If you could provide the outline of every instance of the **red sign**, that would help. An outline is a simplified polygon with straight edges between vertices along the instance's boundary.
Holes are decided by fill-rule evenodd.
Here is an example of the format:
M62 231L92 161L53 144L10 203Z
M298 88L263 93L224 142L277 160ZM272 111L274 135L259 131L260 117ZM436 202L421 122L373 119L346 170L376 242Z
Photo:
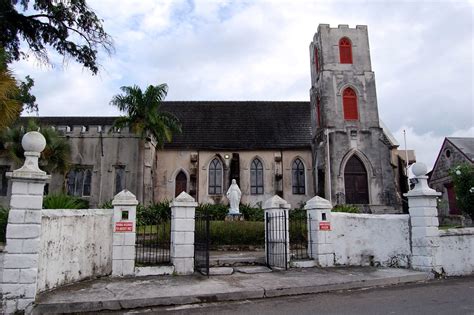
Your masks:
M319 223L319 230L324 231L330 231L331 229L331 227L330 222L324 221L320 222Z
M127 221L119 221L121 222L116 222L115 227L115 232L133 232L133 222Z

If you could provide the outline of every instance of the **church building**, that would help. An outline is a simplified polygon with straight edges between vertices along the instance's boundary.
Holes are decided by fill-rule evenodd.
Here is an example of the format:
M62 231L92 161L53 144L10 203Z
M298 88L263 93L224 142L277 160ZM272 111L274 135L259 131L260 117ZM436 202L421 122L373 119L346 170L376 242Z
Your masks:
M133 192L142 203L149 203L172 199L184 190L201 203L227 203L225 195L232 179L236 180L242 192L241 202L256 206L277 193L295 207L300 206L317 194L336 204L357 204L368 212L396 212L401 210L399 169L397 153L398 143L379 120L374 73L371 67L367 27L340 25L336 29L321 23L310 45L310 65L311 73L310 102L262 101L171 101L163 103L162 110L175 114L181 122L183 133L174 135L172 143L166 143L163 149L157 149L152 140L143 141L127 130L110 130L114 117L39 117L39 123L52 125L70 140L72 151L71 161L73 166L67 175L54 174L49 187L49 192L62 191L89 200L91 206L97 206L113 198L114 194L126 188ZM0 157L1 176L13 167L6 157ZM8 192L7 182L2 180L0 201L7 198Z

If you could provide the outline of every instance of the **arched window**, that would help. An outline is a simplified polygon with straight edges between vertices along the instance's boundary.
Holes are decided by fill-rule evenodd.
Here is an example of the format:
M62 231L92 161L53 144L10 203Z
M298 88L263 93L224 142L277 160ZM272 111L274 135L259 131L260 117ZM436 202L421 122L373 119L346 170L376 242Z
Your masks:
M217 158L214 158L211 162L209 166L209 194L211 195L222 194L222 165L221 161Z
M251 165L250 170L251 194L255 195L256 194L263 194L264 192L264 188L263 179L264 181L263 172L263 166L261 161L257 158L256 158L252 161Z
M180 193L184 191L185 193L187 190L187 177L185 173L181 170L177 175L175 179L175 197L177 197Z
M357 95L353 89L349 87L343 91L343 103L344 119L347 120L358 120L358 114Z
M352 58L352 46L350 40L346 37L344 37L340 39L339 43L340 63L343 64L351 64L353 63Z
M304 165L301 160L298 158L293 162L292 167L292 188L293 194L305 194L305 169Z
M357 156L354 155L347 161L344 172L345 194L347 204L369 204L368 184L366 168L362 162Z

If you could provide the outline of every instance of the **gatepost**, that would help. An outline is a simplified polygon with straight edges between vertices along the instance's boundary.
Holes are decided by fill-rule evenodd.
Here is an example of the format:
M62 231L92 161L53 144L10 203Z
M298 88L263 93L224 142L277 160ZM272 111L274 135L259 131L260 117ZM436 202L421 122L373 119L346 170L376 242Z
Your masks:
M442 194L432 189L428 186L426 173L427 169L426 165L422 163L416 163L411 167L412 172L415 176L416 183L414 188L403 195L408 198L408 202L411 226L412 259L411 263L413 269L424 271L431 271L436 274L441 273L441 267L438 261L437 256L439 245L439 221L438 223L437 198Z
M38 168L38 159L46 144L45 138L39 132L33 131L25 134L21 143L24 150L25 160L24 165L19 169L7 174L11 179L12 184L9 216L6 235L6 252L4 260L3 280L2 284L3 294L3 311L8 314L24 311L31 308L36 296L41 232L41 214L45 182L51 177Z
M136 221L136 206L139 204L136 198L129 190L123 190L114 197L112 204L114 206L113 221L113 240L112 263L112 276L125 276L134 274L135 262Z
M264 202L263 206L265 221L265 247L266 261L267 265L284 268L286 269L290 260L289 233L289 210L291 206L289 203L277 195L275 195ZM282 257L286 258L283 265L274 265L275 261L272 262L272 257ZM268 218L271 218L273 222L269 225Z
M315 196L307 202L304 208L307 212L308 240L308 244L309 256L315 260L322 267L329 267L334 266L334 249L331 238L332 231L331 230L331 214L332 204L327 200L318 196Z
M195 221L195 209L198 204L195 202L194 198L185 192L181 192L170 204L171 208L171 250L170 257L176 273L181 275L192 274L194 271L194 243Z

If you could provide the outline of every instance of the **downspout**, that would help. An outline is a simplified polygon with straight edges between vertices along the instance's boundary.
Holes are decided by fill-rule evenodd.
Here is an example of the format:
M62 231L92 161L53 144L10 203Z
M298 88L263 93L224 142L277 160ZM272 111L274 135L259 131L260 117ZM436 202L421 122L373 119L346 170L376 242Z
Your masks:
M332 204L332 185L331 181L332 181L331 175L331 171L330 152L329 133L329 129L325 129L326 133L327 149L327 164L328 180L329 198L328 198L330 203Z

